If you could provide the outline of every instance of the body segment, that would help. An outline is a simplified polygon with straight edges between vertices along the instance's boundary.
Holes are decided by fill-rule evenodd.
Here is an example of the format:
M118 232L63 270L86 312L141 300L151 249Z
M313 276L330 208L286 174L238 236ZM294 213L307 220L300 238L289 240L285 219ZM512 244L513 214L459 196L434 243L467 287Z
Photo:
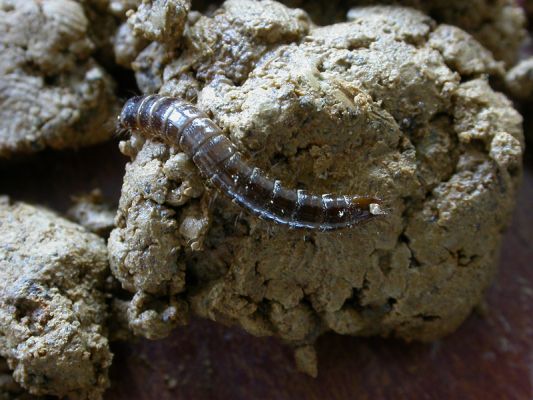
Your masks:
M207 115L191 104L180 99L155 95L132 97L125 105L119 118L120 125L124 128L139 131L144 137L160 140L170 145L177 146L192 159L204 177L236 203L258 217L294 228L302 228L326 231L348 227L365 222L382 213L379 207L380 199L368 196L335 196L328 194L312 194L302 190L284 188L280 181L269 179L260 169L249 166L244 160L236 147Z

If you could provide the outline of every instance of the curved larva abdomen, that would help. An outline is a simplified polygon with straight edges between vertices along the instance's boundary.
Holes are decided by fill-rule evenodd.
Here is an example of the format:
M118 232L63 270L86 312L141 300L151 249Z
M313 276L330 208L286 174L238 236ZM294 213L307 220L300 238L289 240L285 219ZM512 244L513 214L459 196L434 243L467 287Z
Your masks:
M124 129L136 130L148 138L161 140L171 145L179 146L183 152L190 156L202 174L215 186L236 203L261 218L294 228L316 229L325 231L348 227L365 222L383 213L379 207L381 200L368 196L340 196L311 194L303 190L296 190L284 188L279 180L269 180L260 170L249 166L233 144L211 120L201 110L189 103L180 99L154 95L130 98L126 103L119 117L119 123Z

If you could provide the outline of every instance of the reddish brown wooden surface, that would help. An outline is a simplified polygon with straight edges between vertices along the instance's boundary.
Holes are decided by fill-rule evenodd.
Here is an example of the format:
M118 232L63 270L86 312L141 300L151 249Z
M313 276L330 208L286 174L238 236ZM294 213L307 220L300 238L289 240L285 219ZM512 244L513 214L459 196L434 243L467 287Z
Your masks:
M526 164L525 177L513 223L506 235L502 250L499 275L488 295L488 312L486 316L472 315L456 333L441 341L431 344L406 344L392 340L352 338L329 334L318 341L319 378L313 379L295 371L291 351L272 338L254 338L235 328L227 328L208 321L195 320L187 327L180 328L169 338L163 341L113 344L115 359L111 373L113 386L106 395L107 400L154 399L382 399L533 399L533 212L533 164L530 159ZM109 199L118 200L125 159L116 151L116 142L76 152L47 152L26 160L0 164L0 193L9 194L14 198L47 205L59 211L65 210L70 205L70 196L99 187Z

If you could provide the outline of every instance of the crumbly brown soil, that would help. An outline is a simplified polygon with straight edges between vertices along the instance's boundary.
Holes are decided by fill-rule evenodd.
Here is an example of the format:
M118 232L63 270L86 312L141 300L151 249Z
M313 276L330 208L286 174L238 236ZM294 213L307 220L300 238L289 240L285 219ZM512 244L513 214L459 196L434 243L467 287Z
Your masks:
M89 231L103 237L108 237L114 226L114 220L116 213L116 208L106 202L103 197L102 193L98 188L88 194L74 197L73 199L74 203L67 213L68 218L84 227Z
M516 0L478 0L474 1L454 0L283 0L285 4L302 8L309 12L311 17L317 24L324 25L344 21L348 8L369 5L397 5L415 8L431 16L438 22L458 26L471 34L481 43L493 53L496 59L503 60L509 68L516 62L519 49L525 34L525 13Z
M533 57L530 57L521 61L508 71L505 82L507 91L517 103L518 107L522 111L525 118L525 135L528 142L528 149L533 142L532 116L531 111L533 105Z
M92 144L109 139L114 131L114 119L118 105L113 89L114 85L111 78L94 59L95 45L87 14L79 3L69 0L50 0L38 1L0 0L0 105L0 157L7 157L15 154L35 152L47 147L56 149L73 148Z
M128 11L129 19L128 23L132 26L134 34L142 36L149 40L164 42L179 40L181 37L191 5L190 0L155 0L142 2L135 11Z
M192 163L179 150L135 136L120 145L122 152L132 158L125 175L115 230L111 234L108 246L112 272L134 296L134 301L124 304L131 328L146 337L160 337L187 318L187 303L194 314L239 326L256 336L273 335L295 346L298 366L312 375L317 373L312 345L317 336L329 329L342 334L394 336L409 340L434 340L455 330L482 298L494 275L501 235L508 221L520 176L523 147L522 120L507 98L491 89L487 75L503 78L504 67L468 33L432 19L412 9L396 7L363 7L351 10L350 22L315 28L304 11L291 9L273 1L230 0L209 17L192 12L177 51L169 52L169 43L152 42L132 63L142 90L188 98L209 114L253 164L291 186L321 192L376 194L385 198L389 214L377 222L335 233L291 231L249 216L223 196L206 187Z
M13 380L12 374L5 360L0 357L0 400L34 400L38 397L33 396L28 393L19 385Z
M533 57L530 57L521 61L509 71L506 76L506 83L509 91L512 96L520 100L525 100L530 99L533 95Z
M64 396L73 399L99 399L109 384L107 371L112 359L104 326L107 316L107 312L103 290L105 278L108 274L107 254L104 240L95 235L49 211L21 203L11 204L5 197L0 200L0 314L0 355L6 359L9 368L13 370L13 379L32 394ZM17 386L6 377L2 379L6 392L17 398Z

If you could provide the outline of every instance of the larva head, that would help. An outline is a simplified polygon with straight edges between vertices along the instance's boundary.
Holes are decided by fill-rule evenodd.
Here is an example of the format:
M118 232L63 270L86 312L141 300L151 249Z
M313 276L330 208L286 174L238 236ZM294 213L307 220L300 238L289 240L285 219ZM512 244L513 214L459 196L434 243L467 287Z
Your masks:
M368 222L372 220L377 216L386 214L380 208L381 200L373 197L365 196L348 196L346 195L337 197L330 195L322 195L323 211L323 219L319 229L323 231L332 231L334 230L348 228Z
M381 206L382 204L382 200L378 198L363 196L355 196L351 198L351 203L352 215L356 222L367 220L380 216L385 215L386 213Z
M137 114L139 111L139 107L144 97L136 96L129 99L124 105L120 114L118 118L118 125L120 130L129 130L137 128Z
M377 207L382 204L382 200L377 198L364 196L354 196L351 201L352 203L362 209L366 210L371 211L372 208Z

